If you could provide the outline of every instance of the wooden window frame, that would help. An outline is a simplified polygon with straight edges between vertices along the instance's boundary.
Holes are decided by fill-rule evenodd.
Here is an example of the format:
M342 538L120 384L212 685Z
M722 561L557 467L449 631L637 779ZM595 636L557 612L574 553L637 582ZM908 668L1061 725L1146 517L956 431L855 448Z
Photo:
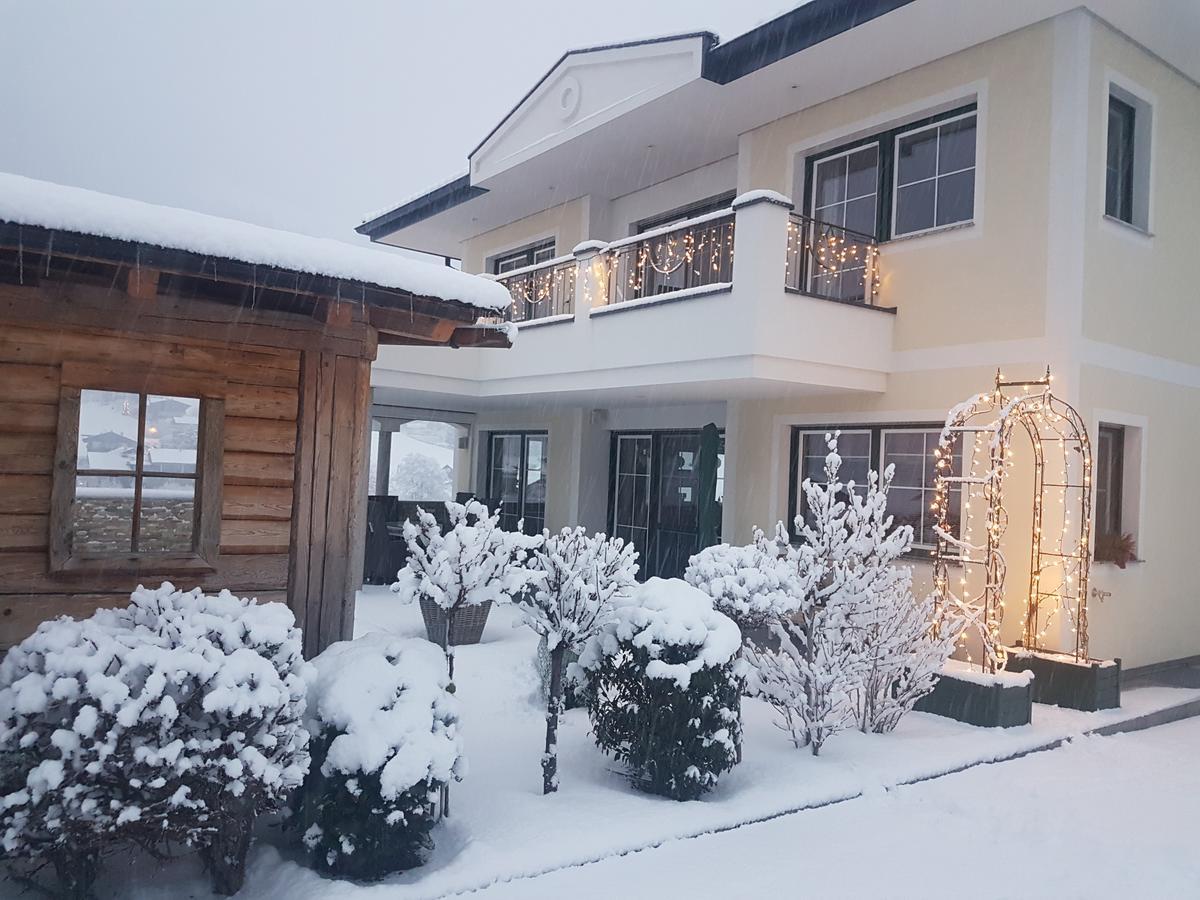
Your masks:
M130 368L89 364L67 361L62 365L55 453L50 504L49 572L57 576L100 572L137 575L150 574L203 573L215 571L220 538L223 472L223 446L226 379L203 372L148 373ZM76 487L81 391L85 389L153 395L196 397L200 399L192 550L186 551L141 551L94 553L72 552L72 509Z
M897 141L900 137L932 127L972 116L976 116L976 195L978 195L978 160L980 133L978 121L978 103L971 102L939 114L929 116L812 154L804 159L804 194L802 210L813 211L816 165L826 159L846 154L873 144L879 144L879 155L877 171L878 182L876 198L876 224L873 236L879 243L933 233L949 228L959 227L974 221L974 216L968 220L899 235L894 235L894 219Z

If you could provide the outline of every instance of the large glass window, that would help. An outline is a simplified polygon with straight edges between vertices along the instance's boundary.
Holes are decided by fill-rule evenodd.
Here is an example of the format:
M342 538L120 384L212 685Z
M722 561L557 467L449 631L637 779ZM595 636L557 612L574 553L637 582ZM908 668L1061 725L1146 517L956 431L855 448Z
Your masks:
M808 506L802 485L806 479L815 485L827 485L825 473L826 460L830 452L826 437L836 429L806 431L800 434L799 468L796 474L798 507L807 524L813 525L813 514ZM838 453L842 462L837 476L845 484L853 482L855 491L860 492L865 489L868 473L871 468L872 435L870 430L842 430L838 438Z
M545 432L492 433L489 438L487 499L499 503L501 528L517 531L518 523L523 520L523 531L528 534L539 534L545 527L545 513L547 494L548 438Z
M976 144L976 118L974 114L900 135L896 138L896 173L893 236L899 236L972 220L974 213L975 158Z
M368 485L369 495L391 495L403 501L451 501L456 495L456 485L461 482L459 467L465 463L465 456L460 451L465 444L467 427L460 424L429 420L412 420L406 421L376 420L373 424Z
M884 430L882 434L881 467L884 471L889 465L895 467L888 500L888 511L892 515L896 526L908 525L912 526L914 546L933 548L938 540L935 531L937 520L931 508L934 499L936 470L934 451L939 446L940 430ZM957 535L960 527L961 487L952 487L949 492L949 509L948 522L951 533ZM948 475L959 477L962 473L962 459L960 450L957 446Z

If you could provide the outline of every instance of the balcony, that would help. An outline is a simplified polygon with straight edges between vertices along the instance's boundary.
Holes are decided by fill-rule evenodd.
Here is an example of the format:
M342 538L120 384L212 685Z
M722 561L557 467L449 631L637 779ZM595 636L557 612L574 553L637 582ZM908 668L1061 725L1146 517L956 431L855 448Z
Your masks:
M421 348L381 348L373 383L412 392L415 399L427 404L447 395L488 403L557 395L592 401L611 393L622 399L688 400L740 395L785 395L812 391L884 391L891 360L894 310L879 306L881 258L873 239L792 213L788 199L766 191L739 196L731 208L611 243L584 242L571 255L500 276L514 298L504 318L518 325L519 336L512 350L468 349L446 354Z

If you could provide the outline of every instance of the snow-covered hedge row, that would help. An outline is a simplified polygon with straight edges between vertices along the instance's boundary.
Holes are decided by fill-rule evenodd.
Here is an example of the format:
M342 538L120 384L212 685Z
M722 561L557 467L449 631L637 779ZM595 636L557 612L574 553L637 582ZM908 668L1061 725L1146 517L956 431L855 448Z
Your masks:
M449 682L445 660L437 646L421 639L404 639L376 633L331 645L313 661L317 673L309 690L308 726L313 734L313 762L298 811L304 842L317 868L339 875L371 880L421 864L432 843L428 834L435 821L438 789L465 772L456 701L447 689Z
M122 839L150 845L171 841L200 847L218 890L230 894L240 886L253 816L274 809L301 783L308 766L308 734L303 725L305 674L299 633L286 605L240 599L225 591L214 597L164 584L157 590L138 588L126 609L101 609L88 619L61 618L46 622L6 656L0 668L0 823L6 857L54 864L64 893L86 895L101 852Z
M755 529L753 543L744 546L712 545L691 556L684 577L686 582L708 594L717 610L732 619L743 629L761 628L793 608L795 602L789 597L790 571L787 558L789 547L786 534L778 530L775 539L769 540L761 530Z
M615 606L613 617L585 647L577 666L589 679L588 710L598 745L628 767L634 786L680 800L697 798L715 786L718 776L735 764L741 739L740 702L742 685L734 661L742 642L740 631L732 620L714 609L709 596L680 580L651 578L628 599Z

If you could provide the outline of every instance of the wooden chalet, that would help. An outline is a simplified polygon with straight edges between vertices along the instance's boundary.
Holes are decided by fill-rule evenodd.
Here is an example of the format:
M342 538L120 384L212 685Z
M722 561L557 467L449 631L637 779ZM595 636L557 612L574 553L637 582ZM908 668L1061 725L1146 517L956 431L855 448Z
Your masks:
M103 605L124 605L133 587L164 582L288 602L304 632L307 655L351 634L354 593L361 579L370 407L370 366L379 344L509 346L505 330L474 324L509 303L506 290L484 279L387 253L0 174L0 650L22 639L44 619L63 613L80 617Z

